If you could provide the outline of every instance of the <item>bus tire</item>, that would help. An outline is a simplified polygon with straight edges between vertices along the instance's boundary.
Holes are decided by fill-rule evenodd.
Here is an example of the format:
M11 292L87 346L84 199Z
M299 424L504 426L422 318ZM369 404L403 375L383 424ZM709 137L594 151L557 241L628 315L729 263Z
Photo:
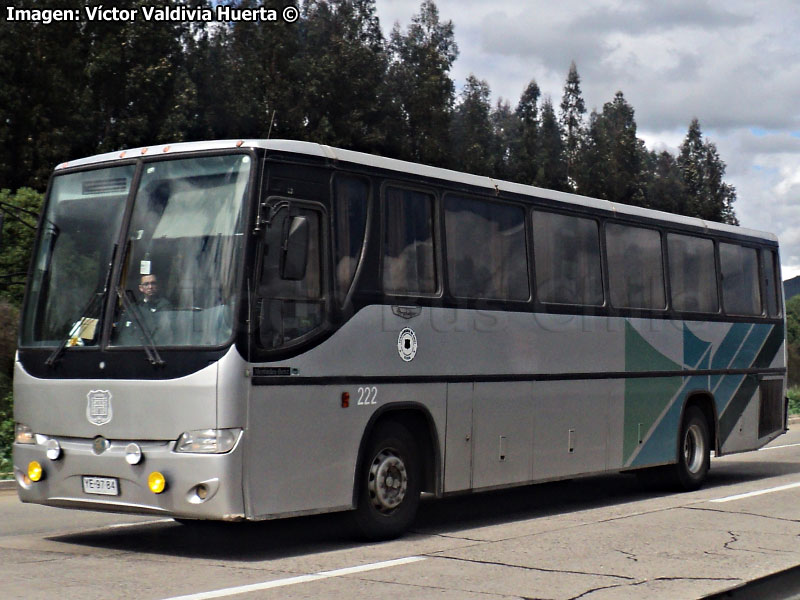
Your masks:
M390 539L399 536L408 529L413 522L419 505L421 488L421 472L418 450L414 437L405 426L393 421L387 421L377 425L367 444L356 480L357 492L357 505L352 517L359 536L369 540Z
M691 406L686 409L680 433L677 462L673 467L672 478L673 483L682 491L692 491L700 488L706 477L710 467L710 440L709 427L703 412L696 406Z

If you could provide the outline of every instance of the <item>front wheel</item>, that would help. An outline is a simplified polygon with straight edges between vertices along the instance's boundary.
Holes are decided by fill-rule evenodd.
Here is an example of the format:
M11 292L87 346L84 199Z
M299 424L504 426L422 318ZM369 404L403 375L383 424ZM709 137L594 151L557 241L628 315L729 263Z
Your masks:
M690 406L685 413L681 429L677 462L673 468L672 478L677 487L686 491L696 490L701 486L707 475L710 465L710 437L708 423L702 411L697 406Z
M369 440L357 478L357 507L353 514L354 523L361 536L370 540L389 539L401 535L413 522L419 505L421 486L421 472L415 439L405 426L395 422L386 422L378 425Z

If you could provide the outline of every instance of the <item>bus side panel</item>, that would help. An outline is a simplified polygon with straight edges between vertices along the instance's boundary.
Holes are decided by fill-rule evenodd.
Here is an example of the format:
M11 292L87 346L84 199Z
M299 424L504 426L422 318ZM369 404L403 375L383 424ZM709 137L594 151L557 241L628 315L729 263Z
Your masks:
M249 483L248 496L249 518L259 518L353 508L354 477L360 444L370 418L379 408L396 403L418 402L425 405L432 413L437 431L444 432L446 396L446 385L442 383L411 385L379 383L375 385L360 382L356 384L254 386L251 393L247 438L246 479ZM350 393L349 408L342 407L342 392Z
M443 449L445 454L444 485L444 493L472 489L473 433L473 404L472 397L474 383L447 383L447 412L445 445Z
M531 481L534 419L533 406L532 382L476 382L474 386L472 414L473 418L474 445L472 486L476 489Z
M783 429L781 394L783 387L782 376L741 372L748 369L782 368L783 329L781 325L742 322L734 323L694 322L684 321L669 325L682 329L682 344L666 344L671 336L655 336L645 331L646 322L628 323L626 331L626 372L669 371L681 368L696 371L690 376L630 377L626 380L624 461L627 468L674 462L683 407L696 394L710 394L715 404L717 434L723 453L756 449L778 435ZM681 348L681 355L676 357L673 348ZM645 432L643 436L637 432L637 427ZM771 379L778 381L774 384L765 383ZM768 403L762 399L768 396L772 399Z
M535 409L534 461L533 480L548 479L601 471L620 466L621 456L618 451L621 428L610 428L612 410L621 415L621 380L584 380L570 381L536 382L534 387ZM618 423L618 418L612 420Z

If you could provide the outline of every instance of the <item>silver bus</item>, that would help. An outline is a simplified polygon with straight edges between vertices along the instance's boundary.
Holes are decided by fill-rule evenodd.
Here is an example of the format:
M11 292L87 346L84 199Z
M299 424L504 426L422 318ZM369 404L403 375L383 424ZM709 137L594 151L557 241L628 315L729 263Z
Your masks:
M14 378L15 417L14 470L21 500L59 507L163 515L182 520L257 520L347 510L367 538L395 537L412 524L422 492L443 496L605 472L646 470L684 490L697 489L707 475L711 456L757 449L786 431L784 324L777 238L771 234L303 142L235 140L158 146L106 154L58 165L50 181L28 278Z

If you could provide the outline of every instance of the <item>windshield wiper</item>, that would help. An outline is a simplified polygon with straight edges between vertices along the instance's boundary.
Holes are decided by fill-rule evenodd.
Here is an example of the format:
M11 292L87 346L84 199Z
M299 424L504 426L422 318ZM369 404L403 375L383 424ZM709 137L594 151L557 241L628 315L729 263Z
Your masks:
M116 243L113 249L104 281L102 291L96 291L87 304L79 314L79 319L71 329L59 345L50 355L45 362L46 365L52 367L60 358L68 344L75 337L79 337L86 326L87 314L95 310L95 306L100 299L105 299L110 285L111 274L118 246ZM96 322L94 335L97 335L97 324Z
M155 366L163 366L166 364L159 354L155 342L152 337L145 324L138 307L134 301L132 301L128 295L130 291L126 293L117 285L116 292L122 303L126 313L131 315L139 331L145 353L149 362Z

